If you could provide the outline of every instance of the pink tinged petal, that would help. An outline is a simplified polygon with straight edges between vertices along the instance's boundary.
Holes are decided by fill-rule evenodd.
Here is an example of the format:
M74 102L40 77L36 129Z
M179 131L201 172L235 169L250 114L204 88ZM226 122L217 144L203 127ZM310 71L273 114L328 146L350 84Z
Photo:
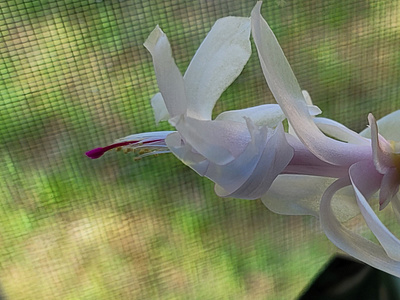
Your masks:
M376 185L380 186L380 180L381 176L369 172L365 162L359 162L352 166L349 171L351 181L355 192L358 205L363 216L368 226L380 243L389 257L394 260L400 261L400 240L391 233L379 219L369 204L366 199L366 195L370 194L371 186Z
M248 118L257 126L266 126L270 128L274 128L286 118L278 104L266 104L262 105L239 110L226 111L217 116L216 120L224 121L226 120L238 122L246 124L246 119L244 118Z
M249 119L247 119L249 130L252 137L251 141L241 155L228 164L221 166L215 165L211 165L205 175L216 183L215 190L218 195L222 197L234 197L244 199L256 199L261 197L269 188L274 180L288 164L293 156L293 150L286 141L282 124L275 129L264 127L259 128L255 127Z
M277 177L267 192L261 199L265 206L273 212L286 215L311 215L319 218L320 201L323 194L327 187L333 183L334 179L330 178L315 176L306 176L286 174L282 174ZM333 208L340 221L345 221L360 213L357 205L354 201L354 192L350 187L342 190L335 194L335 200L333 203Z
M400 141L400 110L391 113L385 116L377 121L377 125L379 129L379 132L385 139L395 141ZM359 134L363 136L370 138L371 134L371 129L368 127Z
M161 93L170 116L173 117L185 113L187 108L186 97L183 78L172 56L171 48L168 39L162 30L157 26L151 33L145 42L144 45L152 55L154 67L159 89Z
M261 1L258 1L251 15L253 37L256 44L261 65L267 83L276 100L281 107L302 142L309 148L311 152L322 160L337 165L349 165L363 158L367 158L370 154L370 150L361 146L340 142L327 137L318 129L308 111L307 105L297 80L277 40L272 31L260 13Z
M395 168L390 168L384 175L382 180L380 192L379 194L379 198L380 210L384 209L389 203L396 195L398 193L399 189L400 178L398 170Z
M333 195L342 188L350 184L349 180L346 178L341 178L333 183L325 192L321 200L320 213L320 220L323 229L328 238L338 247L350 255L376 268L400 278L400 262L390 257L381 246L374 243L353 232L341 225L334 213L331 206Z
M298 138L290 134L286 134L286 138L288 142L293 148L295 151L294 156L290 163L287 167L283 172L285 174L312 175L310 176L337 177L335 178L343 177L348 175L348 168L343 166L339 166L330 164L319 159L304 146Z
M184 76L185 87L188 100L188 115L194 118L210 120L213 107L222 93L241 73L251 54L250 33L250 18L227 17L217 20L216 22L200 46L192 60Z
M182 117L176 124L177 129L185 143L189 144L197 152L213 163L223 165L232 161L241 154L246 147L250 140L250 135L246 125L238 122L226 121L212 121L195 119L188 117Z
M376 169L382 174L386 173L392 166L393 168L393 163L391 155L391 146L383 137L378 134L378 130L376 121L372 114L368 114L368 120L370 125L371 131L371 141L373 158Z
M337 139L344 142L360 145L364 145L366 146L370 145L370 140L361 136L361 135L351 130L340 123L331 119L318 117L314 118L314 122L320 130L330 137Z
M157 93L152 97L151 102L155 118L156 124L157 124L161 121L166 121L171 118L170 117L170 116L161 93Z

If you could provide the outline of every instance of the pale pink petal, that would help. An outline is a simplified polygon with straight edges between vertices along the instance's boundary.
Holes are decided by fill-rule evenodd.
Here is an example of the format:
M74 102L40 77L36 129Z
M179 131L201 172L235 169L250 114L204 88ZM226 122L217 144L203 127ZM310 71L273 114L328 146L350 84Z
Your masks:
M313 153L322 160L337 165L349 165L363 158L367 159L370 154L370 150L362 149L362 146L340 142L327 137L318 129L308 111L307 105L296 78L287 60L272 31L262 17L260 13L261 2L259 1L253 10L251 16L253 37L256 44L261 65L265 78L276 100L281 107L290 122L294 128L298 137L310 150Z
M188 115L194 118L210 120L213 107L220 96L225 90L241 73L251 54L250 33L250 18L232 17L218 19L200 46L192 60L184 76L185 85L188 102Z
M331 204L333 196L340 189L350 184L349 180L345 177L334 182L325 192L321 200L320 213L320 219L323 230L327 236L336 246L357 259L373 267L398 277L400 277L400 262L394 259L390 258L382 247L347 229L340 223L333 212Z
M157 26L151 33L145 42L144 45L152 55L155 72L159 89L161 93L170 116L173 117L185 113L187 108L186 97L183 78L172 56L171 48L167 37L161 29Z

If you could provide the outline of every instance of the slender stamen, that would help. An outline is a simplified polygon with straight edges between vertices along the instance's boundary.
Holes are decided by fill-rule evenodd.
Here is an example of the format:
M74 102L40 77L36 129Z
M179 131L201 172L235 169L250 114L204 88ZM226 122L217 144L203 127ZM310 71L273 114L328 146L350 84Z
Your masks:
M135 140L123 142L120 142L109 145L105 147L101 147L93 149L85 153L89 158L94 159L100 158L104 153L112 149L118 148L126 146L132 145L140 147L140 146L148 144L150 145L159 142L164 142L164 139L150 139L146 140Z

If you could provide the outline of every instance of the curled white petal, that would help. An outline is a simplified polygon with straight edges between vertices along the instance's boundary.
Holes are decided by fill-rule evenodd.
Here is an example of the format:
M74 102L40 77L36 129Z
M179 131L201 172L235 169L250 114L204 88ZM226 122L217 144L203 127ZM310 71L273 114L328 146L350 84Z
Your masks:
M370 144L370 140L361 136L361 135L351 130L345 126L340 123L328 118L316 117L318 118L314 118L314 122L322 132L336 139L349 143L368 146Z
M184 77L185 84L188 102L188 116L200 119L210 120L213 107L224 90L236 79L243 69L251 54L250 33L250 19L238 17L228 17L217 20L216 22L200 46L188 67Z
M337 219L332 209L331 204L333 195L340 189L350 184L349 179L347 178L342 178L334 182L325 192L321 200L320 213L320 219L323 230L327 236L336 246L352 256L376 268L400 278L400 262L394 259L390 258L382 247L368 240L344 227Z
M287 174L282 174L277 177L266 194L261 197L262 201L267 208L276 213L287 215L311 215L318 218L321 198L327 187L336 179L316 176L307 176ZM335 194L335 200L333 203L333 208L339 220L345 221L360 213L357 205L354 201L354 192L349 188L341 190Z
M359 162L352 166L349 171L350 177L356 197L359 208L368 226L380 243L389 257L394 260L400 261L400 240L391 233L379 219L365 198L370 192L372 186L375 185L380 186L380 182L381 176L375 172L369 172L370 168L368 168L366 162Z
M155 72L159 89L161 93L170 116L173 117L185 113L187 108L187 104L183 78L172 56L172 53L170 45L166 35L157 25L156 27L149 36L144 45L152 55Z
M245 199L258 199L267 191L274 180L283 170L292 159L294 151L286 141L282 124L279 125L275 130L264 126L259 128L255 127L247 118L250 133L251 132L252 139L242 154L230 163L224 166L210 165L209 169L206 175L216 183L215 192L222 197L235 197Z
M252 26L252 33L257 49L263 73L268 85L276 100L281 107L295 131L300 140L309 148L311 152L322 160L337 165L350 165L359 160L362 155L366 158L370 155L369 149L361 149L362 146L340 142L327 137L318 129L308 111L307 105L297 80L275 36L267 23L260 14L261 2L259 1L256 5L251 14ZM356 158L354 153L359 152Z

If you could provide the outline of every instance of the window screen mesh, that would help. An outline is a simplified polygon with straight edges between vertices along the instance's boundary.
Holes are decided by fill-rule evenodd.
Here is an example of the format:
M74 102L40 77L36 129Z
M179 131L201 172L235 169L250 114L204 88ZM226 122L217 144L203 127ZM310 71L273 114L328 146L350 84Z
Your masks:
M183 73L206 34L217 19L228 15L248 16L256 1L170 1L104 0L34 1L10 0L0 2L0 94L0 163L0 281L4 294L13 299L295 299L336 250L321 232L317 221L309 217L278 216L268 211L261 202L219 198L214 194L212 182L198 176L171 155L144 158L136 162L132 155L112 152L100 160L88 160L83 152L129 134L150 131L171 130L168 124L155 125L149 98L158 90L150 55L142 45L157 23L169 37L177 64ZM308 91L325 116L332 118L357 131L365 128L369 111L379 118L400 107L400 39L400 5L398 1L265 1L262 11L277 37L302 87ZM263 77L254 48L253 55L241 75L216 104L214 113L274 102Z

